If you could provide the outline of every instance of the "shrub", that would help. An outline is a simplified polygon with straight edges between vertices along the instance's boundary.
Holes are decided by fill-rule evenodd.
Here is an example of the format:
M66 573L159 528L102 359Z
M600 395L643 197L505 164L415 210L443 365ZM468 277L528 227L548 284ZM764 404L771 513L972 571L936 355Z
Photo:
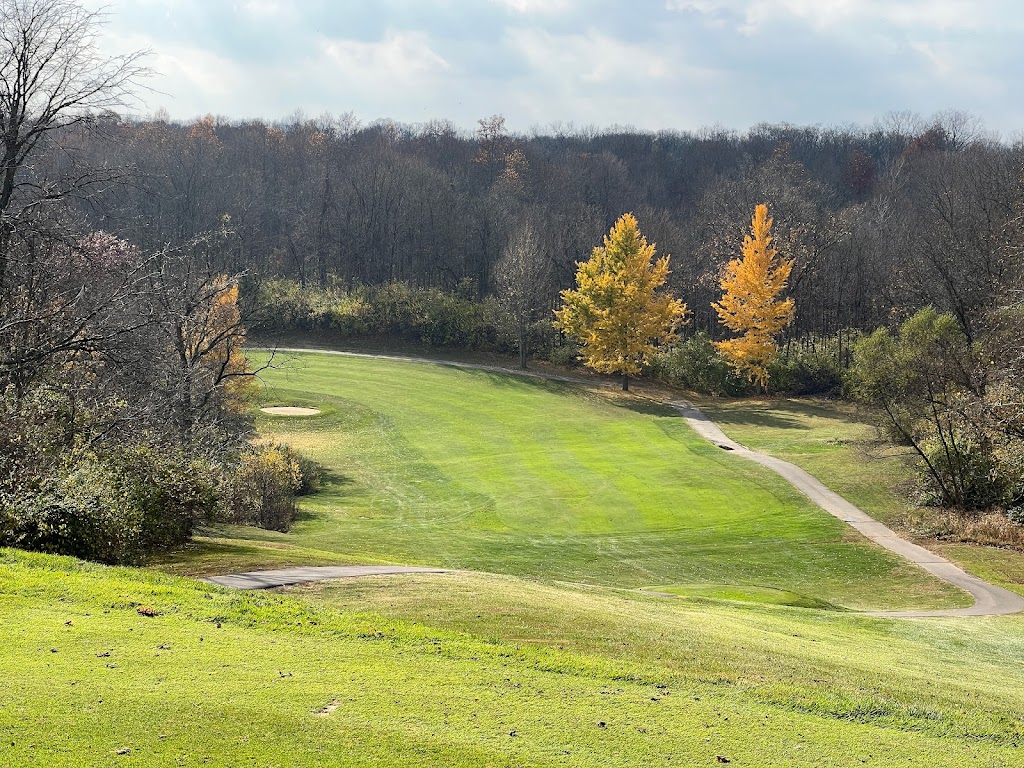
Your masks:
M302 286L294 280L277 279L264 282L257 290L254 309L245 320L266 331L329 331L346 338L384 338L422 344L431 347L450 347L496 351L512 351L498 329L503 320L495 299L474 300L475 289L472 283L462 283L453 291L429 287L417 287L405 282L394 282L373 286L358 286L351 290L334 287Z
M931 468L920 473L921 503L931 505L956 505L966 509L979 510L991 509L1006 499L1011 483L993 452L978 442L960 433L955 441L942 442L932 437L921 442L921 447ZM955 489L955 496L951 496L951 489Z
M230 490L227 501L229 517L235 522L254 525L271 530L286 531L294 521L297 510L294 496L302 484L301 470L290 449L279 445L257 445L249 448L241 456L230 482Z
M721 357L705 332L700 331L662 352L656 357L651 367L655 376L667 382L694 391L719 396L723 395L738 396L745 394L749 388L735 373Z
M7 491L0 499L0 543L49 553L70 555L112 564L138 562L148 553L185 542L199 522L212 516L216 508L215 468L143 447L100 455L78 451L69 454L62 464L29 485Z
M294 494L298 496L310 495L319 491L322 485L324 470L320 464L311 458L303 454L286 444L278 444L275 448L283 453L287 459L295 463L299 472L299 479Z
M141 552L147 553L179 545L188 539L197 525L214 517L218 507L217 487L221 476L220 467L210 463L186 459L180 456L162 455L151 448L140 448L133 450L117 452L113 457L129 485L131 499L141 513L139 542Z
M577 344L570 339L566 339L563 343L555 345L547 352L546 359L550 362L555 365L566 367L573 367L578 364L579 348Z
M833 339L825 340L806 340L800 343L796 343L783 354L779 355L768 367L770 377L769 388L778 392L794 396L811 395L837 395L842 391L844 380L844 369L840 361L837 346Z

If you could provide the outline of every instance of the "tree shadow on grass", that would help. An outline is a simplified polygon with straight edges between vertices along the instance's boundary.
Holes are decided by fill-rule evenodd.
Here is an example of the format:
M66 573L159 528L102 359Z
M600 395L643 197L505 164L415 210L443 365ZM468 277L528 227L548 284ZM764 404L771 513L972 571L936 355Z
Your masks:
M679 417L680 415L676 409L669 405L656 402L649 400L629 398L614 398L607 401L617 407L623 408L646 416L667 417Z
M727 401L720 404L708 403L702 406L710 419L721 424L747 425L806 430L813 429L805 420L811 418L858 425L871 422L868 415L853 407L842 407L837 404L820 403L812 400L769 399L767 400L745 400Z
M308 508L303 502L315 499L319 496L329 494L335 497L342 497L346 495L345 488L354 484L354 479L336 470L321 466L321 475L320 488L314 493L297 497L298 507L294 522L313 520L321 517L316 512Z
M493 386L503 388L519 388L528 387L558 394L564 394L570 392L582 392L580 386L586 386L585 380L561 379L551 379L530 370L518 371L510 369L507 371L499 370L456 368L468 376L485 381Z
M724 427L731 425L740 426L756 426L776 429L805 430L811 430L810 426L801 421L798 416L790 415L773 409L755 410L719 410L709 409L704 411L708 419Z

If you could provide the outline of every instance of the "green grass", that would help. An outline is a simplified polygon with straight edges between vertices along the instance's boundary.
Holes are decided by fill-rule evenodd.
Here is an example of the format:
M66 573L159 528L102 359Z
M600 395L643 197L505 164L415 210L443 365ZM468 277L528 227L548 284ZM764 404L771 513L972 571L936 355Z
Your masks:
M650 587L645 591L682 597L758 603L830 610L836 610L835 606L807 596L785 590L760 587L706 584L708 585L658 585Z
M228 527L222 537L278 542L337 555L339 562L389 562L412 563L624 587L716 585L793 592L812 600L849 608L893 608L967 604L968 597L865 541L841 523L818 509L774 474L720 450L695 436L674 410L637 399L591 392L574 385L424 364L303 353L286 367L266 373L265 404L311 405L323 409L319 416L296 418L260 415L261 433L289 443L323 463L330 470L324 490L303 504L300 520L288 535ZM188 553L179 567L188 571Z
M41 765L474 766L585 766L716 765L719 754L741 766L930 765L1018 765L1024 705L1024 679L1018 662L1024 647L1020 620L897 622L806 609L653 598L606 588L559 586L504 577L464 575L338 582L300 590L296 596L232 592L163 574L80 564L70 559L0 550L0 680L0 764L10 768Z
M1018 766L1024 731L1024 617L900 620L869 618L842 608L950 605L963 597L856 537L767 472L698 440L673 412L637 400L552 383L417 364L303 355L296 366L269 375L266 404L316 405L323 414L307 418L259 417L262 432L307 451L329 467L326 489L303 504L302 520L289 535L228 526L140 570L101 567L59 557L0 551L0 766L126 766L712 766L722 757L740 766ZM731 403L714 415L736 439L802 464L877 516L899 515L900 496L891 489L908 469L864 453L865 428L850 414L819 405ZM200 574L286 565L404 561L485 571L330 581L273 593L237 593L159 571ZM979 549L950 544L941 551L1002 584L1024 579L1024 566L1014 553L978 556ZM667 599L634 591L638 586L678 595Z
M873 619L854 614L711 600L698 596L676 599L644 599L623 591L544 584L495 575L460 574L389 577L311 584L293 589L291 593L345 610L373 611L414 623L479 636L496 643L513 643L522 648L550 648L609 659L615 664L640 665L648 676L677 678L734 688L758 701L785 710L810 712L827 719L867 722L896 729L991 740L1001 731L1014 743L1020 740L1024 671L1013 659L1024 647L1024 617L914 621Z

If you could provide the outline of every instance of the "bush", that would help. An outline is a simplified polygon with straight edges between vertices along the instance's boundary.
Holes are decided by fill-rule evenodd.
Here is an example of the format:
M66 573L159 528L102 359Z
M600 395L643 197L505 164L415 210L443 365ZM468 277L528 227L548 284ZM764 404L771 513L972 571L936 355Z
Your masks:
M578 363L579 347L572 339L566 339L564 343L553 346L547 353L546 358L552 364L565 367L575 367Z
M321 464L297 451L287 444L279 444L274 447L283 453L287 459L295 463L299 471L299 480L295 492L295 496L305 496L318 492L322 485L324 471Z
M80 452L70 454L63 464L31 484L7 491L0 499L0 543L55 554L64 554L112 564L136 563L149 553L185 542L200 521L210 518L216 510L215 469L143 447L100 455Z
M795 396L818 395L837 395L842 392L844 381L844 369L840 361L839 351L833 338L824 340L806 340L792 345L785 354L780 354L768 367L770 377L769 386L774 391Z
M706 333L700 331L662 352L652 361L651 370L655 376L669 383L694 391L719 396L739 396L748 393L749 385L737 376L715 349Z
M921 447L931 467L930 471L920 473L920 483L922 488L921 503L928 505L944 505L955 504L966 509L983 510L992 508L1003 500L1008 489L1007 479L999 470L998 463L992 453L973 441L961 436L954 444L955 451L949 450L937 439L929 439L922 442ZM949 490L956 487L956 496L950 497Z
M346 338L384 338L422 344L431 347L446 347L509 352L513 349L499 331L502 321L499 307L493 299L474 300L475 289L471 283L462 283L453 291L415 286L404 282L393 282L375 286L358 286L351 290L334 287L302 286L294 280L276 279L260 284L256 297L256 308L246 321L266 331L329 331Z
M229 517L232 521L278 531L287 531L294 521L297 511L295 496L302 484L302 476L299 464L293 456L290 448L278 445L257 445L250 448L243 453L230 481L230 490L227 501Z
M651 373L664 381L693 391L712 395L737 397L754 393L754 387L739 376L725 361L714 346L706 332L700 331L660 353L651 364ZM769 378L768 387L771 392L790 395L835 395L841 392L844 380L844 372L835 340L830 338L823 340L806 339L793 344L768 366Z

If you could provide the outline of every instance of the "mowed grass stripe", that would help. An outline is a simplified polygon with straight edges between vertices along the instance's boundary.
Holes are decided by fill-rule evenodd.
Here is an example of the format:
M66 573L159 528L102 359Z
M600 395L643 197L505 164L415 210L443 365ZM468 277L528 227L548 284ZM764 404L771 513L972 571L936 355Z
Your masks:
M510 377L499 390L482 392L474 380L483 377L492 382L496 375L406 363L329 358L330 363L345 363L346 378L320 384L302 368L303 388L275 388L274 395L301 396L301 392L337 390L346 384L345 398L383 409L398 434L389 439L407 441L418 457L444 472L443 482L480 490L498 488L509 492L488 495L515 509L508 518L530 532L604 532L705 527L723 531L759 512L775 511L781 503L810 508L795 491L769 473L707 445L667 409L658 417L641 415L582 394L572 386ZM816 513L801 518L811 530L793 530L797 517L786 520L787 537L817 531L831 538L838 526ZM378 366L405 368L398 377L377 378L361 369ZM673 430L651 429L653 418L672 423ZM749 493L752 482L768 492L762 496ZM526 502L531 495L545 502L540 509ZM551 503L563 507L563 515L551 517Z
M701 583L745 585L796 591L829 603L858 608L964 605L966 597L878 548L866 544L840 522L820 511L776 475L705 443L673 411L638 400L590 392L575 385L427 364L299 353L284 368L266 372L266 404L316 405L323 414L306 418L259 416L260 431L308 452L330 469L333 477L322 492L303 504L303 517L288 536L230 529L228 535L288 541L302 547L337 552L342 560L396 561L628 587Z

